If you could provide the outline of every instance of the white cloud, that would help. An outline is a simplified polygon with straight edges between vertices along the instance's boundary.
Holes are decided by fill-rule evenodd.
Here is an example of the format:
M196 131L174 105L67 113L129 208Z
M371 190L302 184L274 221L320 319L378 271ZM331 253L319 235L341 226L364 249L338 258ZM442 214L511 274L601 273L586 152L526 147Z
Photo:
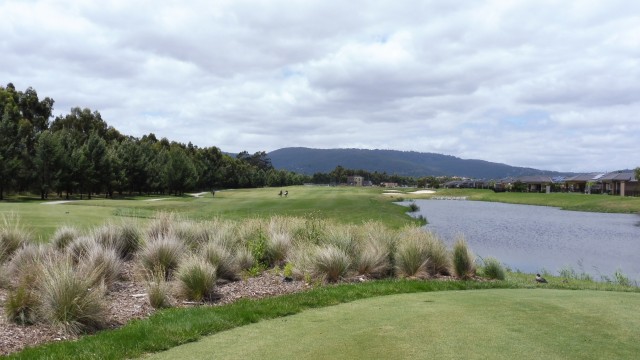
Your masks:
M226 151L267 151L287 146L380 148L434 152L552 170L583 171L638 167L636 144L640 131L636 116L640 111L639 61L640 3L624 1L430 1L282 1L86 1L0 1L0 53L0 82L13 82L19 90L31 86L41 95L56 99L55 114L67 113L74 105L100 111L106 121L124 133L139 136L152 132L158 136L202 146L217 146Z

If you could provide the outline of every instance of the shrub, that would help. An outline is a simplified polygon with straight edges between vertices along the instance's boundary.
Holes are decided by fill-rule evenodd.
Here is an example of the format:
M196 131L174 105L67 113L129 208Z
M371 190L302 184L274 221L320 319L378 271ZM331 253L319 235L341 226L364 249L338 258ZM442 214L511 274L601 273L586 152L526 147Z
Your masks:
M312 213L307 216L304 220L304 224L303 224L294 231L294 242L298 242L306 244L310 244L319 245L325 237L327 226L326 220L320 218Z
M218 277L229 280L234 280L238 279L240 271L236 257L226 248L222 245L211 242L204 245L202 249L203 258L216 268Z
M182 262L176 273L176 278L178 282L178 289L180 296L192 301L201 301L210 299L214 291L216 280L216 268L212 265L200 257L192 256Z
M74 227L70 226L63 226L58 228L57 228L51 239L51 242L56 249L63 250L71 243L80 236L79 230Z
M506 276L504 267L502 265L497 259L491 257L487 257L489 258L483 259L483 263L482 272L483 276L487 278L492 279L504 280Z
M138 254L140 262L145 270L152 273L157 272L161 272L166 280L170 278L173 272L178 266L185 249L184 245L174 237L167 236L163 236L147 242Z
M103 283L108 287L114 284L121 276L123 268L123 264L118 253L115 249L103 246L96 243L88 249L86 254L79 259L78 264L78 270L87 277L94 286Z
M420 259L429 261L424 266L424 270L428 274L410 274L404 273L404 276L413 277L423 277L427 275L433 276L438 275L448 275L450 272L451 262L450 253L444 243L434 234L418 227L411 226L406 228L401 231L399 248L396 254L396 266L398 261L399 253L401 251L405 252L403 261L407 262L404 266L410 265L405 269L412 271L411 269L419 270Z
M346 275L350 265L350 259L346 252L339 248L333 245L327 245L317 249L314 258L314 273L315 275L324 279L329 282L335 282Z
M99 329L103 327L106 321L106 306L104 300L105 290L103 286L96 286L91 283L91 279L82 273L74 271L71 262L66 258L52 258L45 261L42 278L39 282L38 292L40 305L38 311L41 318L48 322L62 326L65 331L75 334L85 331Z
M267 253L267 238L263 231L259 228L253 235L248 241L248 247L255 261L256 262L262 264L268 264Z
M455 275L462 279L466 279L472 277L475 273L475 261L474 256L470 250L464 238L459 237L454 244L453 251L453 266Z
M409 205L409 211L412 212L416 212L420 210L420 208L415 202L411 202Z

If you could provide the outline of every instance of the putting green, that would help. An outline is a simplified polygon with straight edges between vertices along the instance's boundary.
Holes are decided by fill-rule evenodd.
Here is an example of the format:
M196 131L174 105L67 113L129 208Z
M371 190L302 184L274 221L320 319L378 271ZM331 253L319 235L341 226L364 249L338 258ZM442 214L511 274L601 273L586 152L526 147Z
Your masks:
M146 357L153 359L317 359L489 359L569 359L636 358L640 352L640 294L607 292L534 289L454 291L396 295L368 299L321 309L309 310L299 314L242 327L207 337L199 341Z

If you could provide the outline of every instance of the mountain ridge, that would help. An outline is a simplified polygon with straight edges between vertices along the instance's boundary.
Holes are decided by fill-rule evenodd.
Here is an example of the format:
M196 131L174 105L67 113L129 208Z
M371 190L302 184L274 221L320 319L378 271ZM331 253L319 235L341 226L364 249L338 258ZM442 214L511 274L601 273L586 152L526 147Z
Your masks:
M417 177L428 176L459 176L473 178L493 178L493 179L531 175L548 175L552 176L574 174L567 172L560 172L513 166L505 164L476 159L464 159L450 155L409 151L372 149L337 148L331 149L318 149L303 147L288 147L272 151L267 154L275 168L287 170L308 175L316 173L329 173L338 166L350 169Z

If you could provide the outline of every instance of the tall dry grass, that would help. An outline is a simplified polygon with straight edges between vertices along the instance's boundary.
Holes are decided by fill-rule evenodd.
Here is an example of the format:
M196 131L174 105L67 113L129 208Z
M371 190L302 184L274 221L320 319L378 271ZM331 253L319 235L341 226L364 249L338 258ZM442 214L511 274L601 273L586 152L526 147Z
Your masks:
M173 272L177 269L181 259L186 252L186 247L180 240L170 235L167 235L148 239L138 254L138 259L145 271L152 273L160 272L164 274L164 278L168 280L172 277Z
M201 252L203 258L210 264L217 269L217 277L224 279L233 281L238 279L240 274L241 268L236 257L231 249L227 249L224 245L213 242L209 242L202 247Z
M18 249L25 245L33 242L33 236L31 232L22 226L18 215L12 213L10 214L3 214L2 219L2 223L0 227L0 264L7 262Z
M192 255L182 261L176 272L175 276L178 284L178 291L179 295L187 300L201 302L199 301L209 300L213 296L216 282L216 268L207 261L201 257L196 255Z
M459 236L455 242L453 248L453 266L455 275L460 278L465 279L470 278L475 275L476 268L475 263L475 257L469 248L463 236Z
M38 311L39 317L45 321L62 327L66 331L74 334L102 328L106 324L107 310L104 296L106 291L104 286L93 284L91 279L84 274L74 269L73 263L69 257L61 256L53 256L46 259L43 264L42 276L40 280L37 293L39 304Z
M351 260L348 254L343 250L334 245L324 245L316 249L313 261L314 271L315 276L322 278L329 282L335 282L346 276L351 264Z

